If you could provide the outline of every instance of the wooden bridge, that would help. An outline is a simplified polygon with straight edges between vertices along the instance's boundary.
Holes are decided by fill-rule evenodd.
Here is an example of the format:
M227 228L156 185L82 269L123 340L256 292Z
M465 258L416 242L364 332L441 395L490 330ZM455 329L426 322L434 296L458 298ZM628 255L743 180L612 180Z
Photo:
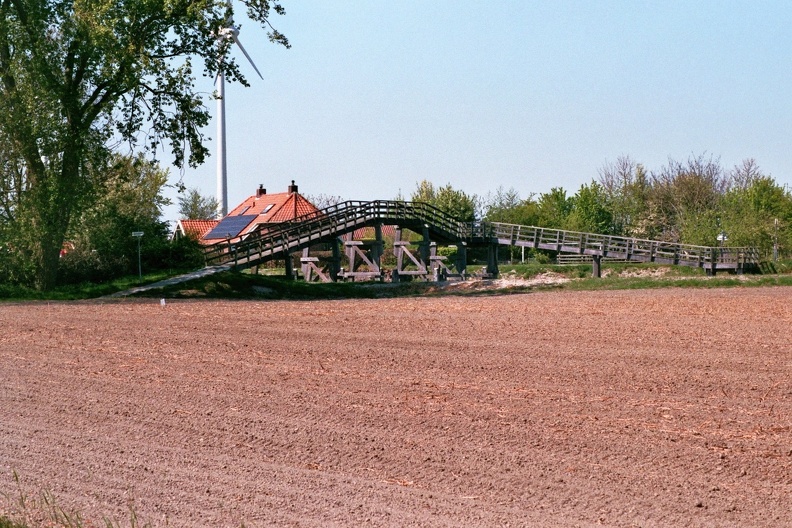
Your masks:
M548 250L560 253L592 256L594 276L599 276L601 258L616 258L622 260L699 267L711 274L721 271L743 272L759 268L759 254L755 248L719 247L700 246L519 225L490 222L462 222L428 204L416 202L390 201L347 201L284 223L261 226L258 230L238 239L224 241L207 247L205 253L206 265L231 264L238 268L252 267L270 260L289 260L288 255L328 241L336 249L338 239L361 228L374 226L379 234L382 225L394 225L421 234L425 248L420 261L412 257L415 262L427 264L430 257L428 244L456 245L460 256L455 264L458 273L465 274L467 248L483 247L488 249L488 274L497 275L497 250L499 246L514 246ZM403 243L394 249L399 251L405 247Z

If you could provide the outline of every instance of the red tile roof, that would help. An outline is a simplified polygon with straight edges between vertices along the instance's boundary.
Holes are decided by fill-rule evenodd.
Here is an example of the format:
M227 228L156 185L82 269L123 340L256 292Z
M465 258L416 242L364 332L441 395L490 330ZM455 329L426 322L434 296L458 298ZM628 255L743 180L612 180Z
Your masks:
M174 238L178 236L189 236L201 240L203 236L216 226L219 220L200 220L182 219L177 222L177 226L174 234Z
M246 199L236 207L230 211L226 218L233 216L254 215L253 220L239 232L241 237L257 229L259 225L286 222L297 217L320 211L313 204L297 192L290 192L269 194L258 192Z

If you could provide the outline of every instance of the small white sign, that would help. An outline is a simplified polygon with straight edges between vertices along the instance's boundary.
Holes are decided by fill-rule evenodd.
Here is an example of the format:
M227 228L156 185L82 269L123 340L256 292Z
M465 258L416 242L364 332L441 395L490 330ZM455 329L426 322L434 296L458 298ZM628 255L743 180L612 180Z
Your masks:
M132 236L135 237L142 237L144 234L144 232L136 231L137 232L132 232Z

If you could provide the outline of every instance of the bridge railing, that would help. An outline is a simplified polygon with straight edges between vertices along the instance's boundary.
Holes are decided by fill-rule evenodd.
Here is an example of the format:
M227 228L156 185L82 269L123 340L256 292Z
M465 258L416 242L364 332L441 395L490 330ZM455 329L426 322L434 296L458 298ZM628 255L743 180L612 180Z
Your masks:
M390 222L416 228L416 224L426 227L450 241L490 243L525 246L562 252L668 263L685 263L689 265L735 267L759 263L759 254L755 248L714 247L692 245L512 224L483 222L465 223L426 203L397 201L345 201L279 224L265 224L240 239L228 240L208 247L204 252L207 265L229 262L246 262L285 253L296 248L377 222Z
M249 260L257 255L268 256L278 252L282 253L295 246L333 234L339 234L367 224L379 221L425 225L434 231L442 233L446 238L463 240L482 230L470 224L461 222L439 209L428 204L417 202L389 201L345 201L282 223L261 225L256 231L246 234L243 238L223 241L208 247L205 251L205 262L209 265L232 261L236 262Z
M573 253L640 260L676 263L694 263L703 267L714 264L735 265L758 264L760 259L758 250L750 247L712 247L607 235L578 232L547 228L499 223L491 223L490 228L492 235L500 243Z

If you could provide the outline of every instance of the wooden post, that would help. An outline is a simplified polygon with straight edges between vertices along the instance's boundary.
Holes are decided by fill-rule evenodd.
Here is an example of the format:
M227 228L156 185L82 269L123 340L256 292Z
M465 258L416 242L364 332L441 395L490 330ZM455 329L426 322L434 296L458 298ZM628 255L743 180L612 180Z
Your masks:
M420 249L420 257L423 263L428 263L430 260L430 241L428 227L427 225L423 225L422 235L423 239L419 247Z
M382 234L382 223L378 223L374 225L375 231L375 238L376 242L371 249L371 254L372 260L376 266L377 270L381 272L381 258L384 251L384 244ZM384 281L384 274L380 273L380 282Z
M717 271L718 253L717 248L711 248L711 265L707 272L707 276L715 276Z
M487 265L486 272L493 277L497 277L499 273L498 266L498 243L488 245L488 260Z
M294 272L292 258L288 251L285 255L285 271L286 279L290 280L294 280Z
M352 244L350 244L351 240L347 240L345 243L345 252L348 260L349 270L345 274L345 280L350 280L353 282L355 281L354 276L350 274L355 272L356 257L355 252L355 246Z
M436 282L440 280L440 267L439 262L435 258L437 255L437 246L436 242L431 242L429 245L429 257L428 262L431 267L432 280Z
M311 282L311 267L306 263L306 259L310 256L309 255L310 248L307 247L302 250L301 268L301 272L304 280Z
M340 239L334 237L331 241L332 256L332 260L330 266L330 277L333 282L337 282L341 266L340 241Z
M592 278L601 278L601 263L602 255L592 255Z
M403 247L397 243L401 241L402 231L400 227L396 226L395 230L394 241L394 255L396 259L396 268L392 271L391 278L392 282L396 283L400 282L399 270L403 269L402 268L403 262Z
M466 270L466 263L467 259L466 250L466 243L462 241L457 244L457 252L455 264L456 271L464 277Z

